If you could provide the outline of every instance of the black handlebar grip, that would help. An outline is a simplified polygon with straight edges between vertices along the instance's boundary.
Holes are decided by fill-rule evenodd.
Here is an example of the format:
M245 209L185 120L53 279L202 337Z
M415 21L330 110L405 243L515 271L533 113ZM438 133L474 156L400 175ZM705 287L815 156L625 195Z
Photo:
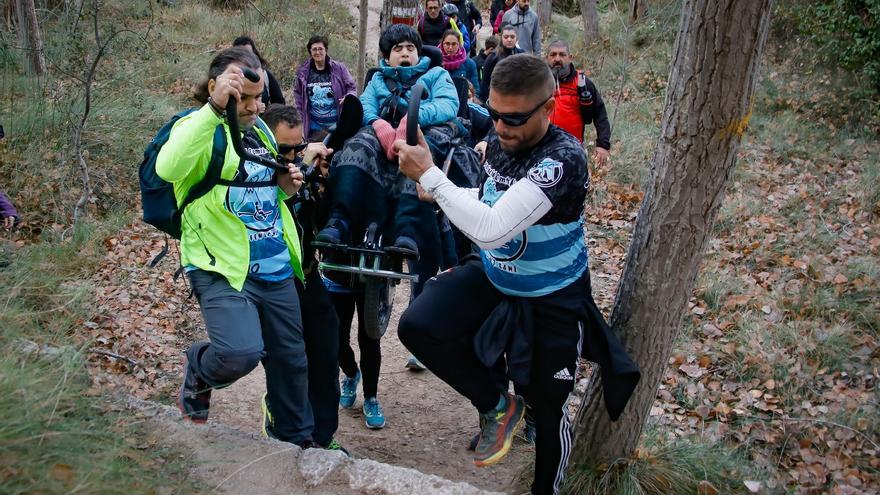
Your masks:
M406 141L408 145L413 146L418 145L419 113L420 105L425 89L424 84L418 83L412 87L410 95L407 116Z
M254 83L259 82L260 78L260 75L248 68L244 67L242 70L245 77L249 80Z

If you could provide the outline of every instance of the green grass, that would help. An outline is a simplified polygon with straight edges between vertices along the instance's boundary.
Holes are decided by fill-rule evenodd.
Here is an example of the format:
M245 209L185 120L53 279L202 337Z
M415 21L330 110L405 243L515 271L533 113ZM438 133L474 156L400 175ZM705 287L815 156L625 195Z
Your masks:
M105 37L111 29L125 28L141 34L153 23L145 40L134 34L120 35L100 63L95 80L91 113L83 134L84 154L90 168L94 198L88 218L75 229L70 228L72 208L80 193L80 177L72 149L72 124L83 109L83 88L74 78L83 76L84 60L94 45L88 0L82 19L63 8L39 11L49 73L39 80L22 74L20 55L14 48L14 33L0 33L0 119L8 136L0 142L0 187L10 193L25 222L17 236L30 242L18 247L0 237L0 259L11 263L0 270L0 415L0 493L193 493L199 491L187 474L191 466L183 453L158 449L146 443L147 433L139 419L111 404L101 391L92 387L83 349L74 335L94 310L89 279L104 256L103 240L133 219L137 195L136 170L147 142L173 113L192 105L191 87L205 76L211 57L240 34L252 35L289 94L294 69L305 57L305 42L314 32L332 34L331 55L353 66L356 54L346 7L336 0L295 3L264 0L242 11L212 9L206 2L174 2L172 7L137 0L103 1L99 25ZM22 341L61 350L53 355L21 352Z
M742 480L747 479L752 469L746 462L743 452L705 439L692 438L685 441L671 442L664 440L662 433L657 428L649 427L644 434L643 445L635 457L607 466L574 465L569 469L562 492L568 495L585 495L590 494L613 495L691 495L697 493L701 482L709 483L721 493L746 493Z
M0 406L0 493L137 493L187 491L195 488L187 478L187 462L164 462L177 452L142 447L147 431L131 413L120 411L92 388L84 356L70 339L70 333L86 318L92 305L86 280L100 260L101 242L107 234L119 228L126 217L114 216L100 226L85 225L74 235L67 233L65 242L60 240L61 232L47 231L42 242L10 252L5 247L0 256L11 264L0 270L0 292L3 296L0 317L0 392ZM36 352L34 346L52 350L48 352Z

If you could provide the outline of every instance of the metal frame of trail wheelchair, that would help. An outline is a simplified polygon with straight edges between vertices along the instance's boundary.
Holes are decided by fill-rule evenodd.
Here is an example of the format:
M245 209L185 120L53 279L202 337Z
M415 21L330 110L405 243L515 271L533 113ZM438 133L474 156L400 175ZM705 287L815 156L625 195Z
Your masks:
M358 246L334 245L323 243L313 243L315 247L331 249L342 255L348 256L353 261L349 265L321 261L318 268L323 272L332 271L355 275L364 288L364 318L365 334L374 339L379 339L384 335L391 316L396 285L405 279L415 283L419 280L418 275L403 272L403 263L406 258L398 253L389 252L383 247L380 229L376 223L372 223L366 230L362 244ZM406 142L412 146L418 143L418 128L419 106L426 88L421 83L412 86L407 115Z

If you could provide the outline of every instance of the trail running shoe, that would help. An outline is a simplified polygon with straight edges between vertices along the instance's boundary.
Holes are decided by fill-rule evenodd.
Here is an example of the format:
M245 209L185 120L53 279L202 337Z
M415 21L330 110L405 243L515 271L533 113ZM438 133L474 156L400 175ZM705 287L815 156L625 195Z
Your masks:
M352 407L356 401L357 397L357 388L361 378L361 373L359 370L354 377L349 377L344 374L341 385L340 402L340 406L347 409Z
M351 454L343 447L338 442L334 437L327 446L324 446L325 450L333 450L343 452L347 457L351 457Z
M415 259L419 259L419 252L418 245L415 240L407 236L399 236L394 242L393 246L387 247L386 251L398 254L406 258Z
M365 425L371 429L382 429L385 425L385 418L381 407L376 397L372 397L368 398L365 398L363 406L363 411L365 419Z
M405 368L411 371L416 372L420 372L425 370L426 368L416 357L411 355L405 365Z
M474 464L478 467L484 467L495 463L502 459L508 452L511 446L514 434L521 426L524 419L525 407L524 401L521 396L516 396L505 392L503 396L506 402L500 410L496 409L480 416L485 421L481 430L480 438L474 452Z
M267 404L267 393L264 393L261 398L261 406L262 416L261 433L264 438L275 438L272 432L272 428L274 425L274 420Z
M178 407L182 414L184 419L197 424L203 424L207 422L209 412L211 392L212 388L194 375L188 365L190 359L195 359L201 349L207 345L199 347L194 345L189 348L184 355L183 365L184 373L184 378L178 393L177 402Z

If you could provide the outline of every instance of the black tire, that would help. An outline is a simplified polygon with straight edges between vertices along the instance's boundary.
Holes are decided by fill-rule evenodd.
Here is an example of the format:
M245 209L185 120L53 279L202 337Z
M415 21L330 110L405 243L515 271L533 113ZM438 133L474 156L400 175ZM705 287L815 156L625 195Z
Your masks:
M384 278L371 278L367 282L364 288L364 322L366 335L375 340L379 340L385 333L391 317L396 284L394 284L392 280Z

